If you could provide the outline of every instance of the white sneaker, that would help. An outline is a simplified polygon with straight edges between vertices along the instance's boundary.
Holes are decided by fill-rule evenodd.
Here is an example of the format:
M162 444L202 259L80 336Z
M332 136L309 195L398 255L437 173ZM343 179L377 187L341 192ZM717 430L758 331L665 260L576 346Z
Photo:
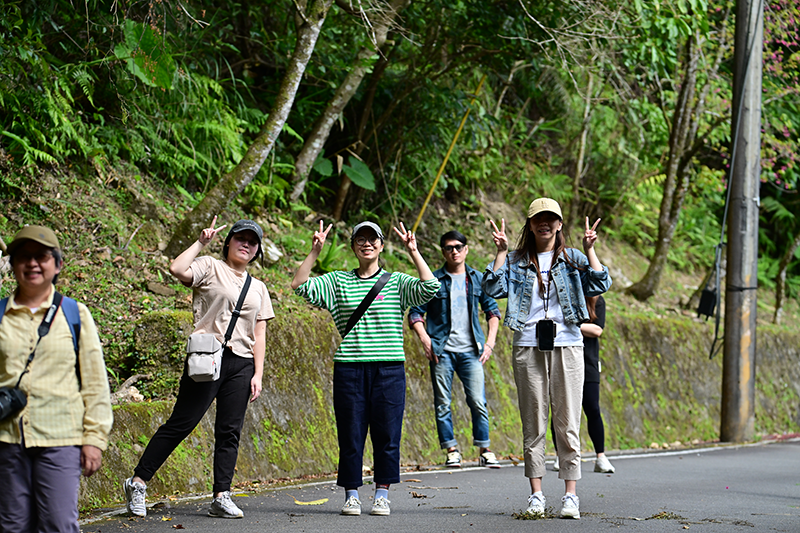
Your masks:
M605 455L597 457L594 468L594 472L607 473L615 473L615 467L613 466Z
M528 501L528 508L526 509L526 513L537 515L543 515L545 511L546 499L541 491L533 493L529 496Z
M451 452L447 452L447 458L445 464L446 468L447 467L461 468L461 461L462 457L458 449Z
M142 517L146 517L146 485L139 482L133 482L131 477L124 481L123 487L126 500L126 506L127 512L134 516Z
M560 512L560 518L567 518L580 519L579 506L579 499L576 494L566 493L562 499L562 508Z
M553 471L557 471L556 472L560 470L560 464L558 456L556 456L553 466Z
M390 515L390 509L389 505L391 502L387 499L382 496L375 499L370 514L373 515L386 516Z
M341 515L358 516L361 514L361 503L359 499L354 496L350 496L346 501L344 505L341 510Z
M480 454L479 461L480 466L491 468L500 468L501 466L494 453L488 450Z
M237 507L235 503L232 501L230 491L225 491L218 497L214 497L211 504L208 512L208 516L226 518L243 518L243 511Z

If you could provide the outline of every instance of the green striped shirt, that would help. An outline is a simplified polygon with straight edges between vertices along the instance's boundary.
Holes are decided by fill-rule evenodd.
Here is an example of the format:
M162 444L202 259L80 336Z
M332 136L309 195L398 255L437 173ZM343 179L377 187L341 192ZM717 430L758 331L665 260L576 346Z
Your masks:
M371 362L404 361L403 338L403 318L407 307L425 304L436 294L441 284L437 278L423 281L406 274L395 272L348 335L343 340L334 356L334 362ZM382 274L382 270L367 279L360 279L354 271L335 271L310 279L294 291L302 297L312 305L329 310L340 334L343 335L349 318Z

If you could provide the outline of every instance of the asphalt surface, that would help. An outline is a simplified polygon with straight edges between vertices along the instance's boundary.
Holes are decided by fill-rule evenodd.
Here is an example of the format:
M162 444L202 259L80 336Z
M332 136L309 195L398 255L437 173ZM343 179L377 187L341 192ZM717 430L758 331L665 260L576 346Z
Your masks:
M581 520L556 519L565 485L549 467L542 484L548 507L547 517L529 521L518 517L526 509L529 486L521 465L505 464L500 469L470 468L403 473L402 482L390 487L391 516L369 516L374 487L367 483L360 492L364 513L358 517L339 515L344 499L344 492L330 481L238 494L233 498L244 511L244 519L230 520L206 517L210 496L179 501L149 502L147 518L130 518L121 508L101 511L81 524L82 532L168 532L181 529L212 533L274 532L337 532L406 531L423 532L550 531L701 532L800 532L800 440L786 442L635 455L608 455L617 469L615 474L593 473L593 459L583 463L583 476L578 485ZM301 505L296 502L313 502L326 499L324 503Z

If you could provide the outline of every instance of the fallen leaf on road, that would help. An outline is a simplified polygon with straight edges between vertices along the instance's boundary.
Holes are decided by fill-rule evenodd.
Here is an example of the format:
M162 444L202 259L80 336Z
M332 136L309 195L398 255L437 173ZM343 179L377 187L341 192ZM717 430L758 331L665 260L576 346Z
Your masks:
M161 521L170 521L173 519L170 517L165 516L161 518Z
M425 498L429 497L427 495L418 493L414 491L412 491L411 494L413 498Z
M419 479L414 479L410 478L402 481L405 482L415 482L419 483L422 481Z
M293 495L292 497L297 505L321 505L327 502L329 499L327 498L306 502L301 501L297 500Z
M178 525L173 525L172 528L177 529L186 529L180 524L176 524Z

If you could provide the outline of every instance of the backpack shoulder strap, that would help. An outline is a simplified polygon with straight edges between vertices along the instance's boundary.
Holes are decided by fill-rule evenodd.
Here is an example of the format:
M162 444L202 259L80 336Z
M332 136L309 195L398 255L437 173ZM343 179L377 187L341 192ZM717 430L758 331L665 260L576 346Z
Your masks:
M0 322L1 324L2 320L8 301L8 297L1 299L0 302Z
M79 340L81 328L80 315L77 303L75 300L68 297L64 297L62 303L62 310L67 321L73 338L73 345L76 356L79 351Z

